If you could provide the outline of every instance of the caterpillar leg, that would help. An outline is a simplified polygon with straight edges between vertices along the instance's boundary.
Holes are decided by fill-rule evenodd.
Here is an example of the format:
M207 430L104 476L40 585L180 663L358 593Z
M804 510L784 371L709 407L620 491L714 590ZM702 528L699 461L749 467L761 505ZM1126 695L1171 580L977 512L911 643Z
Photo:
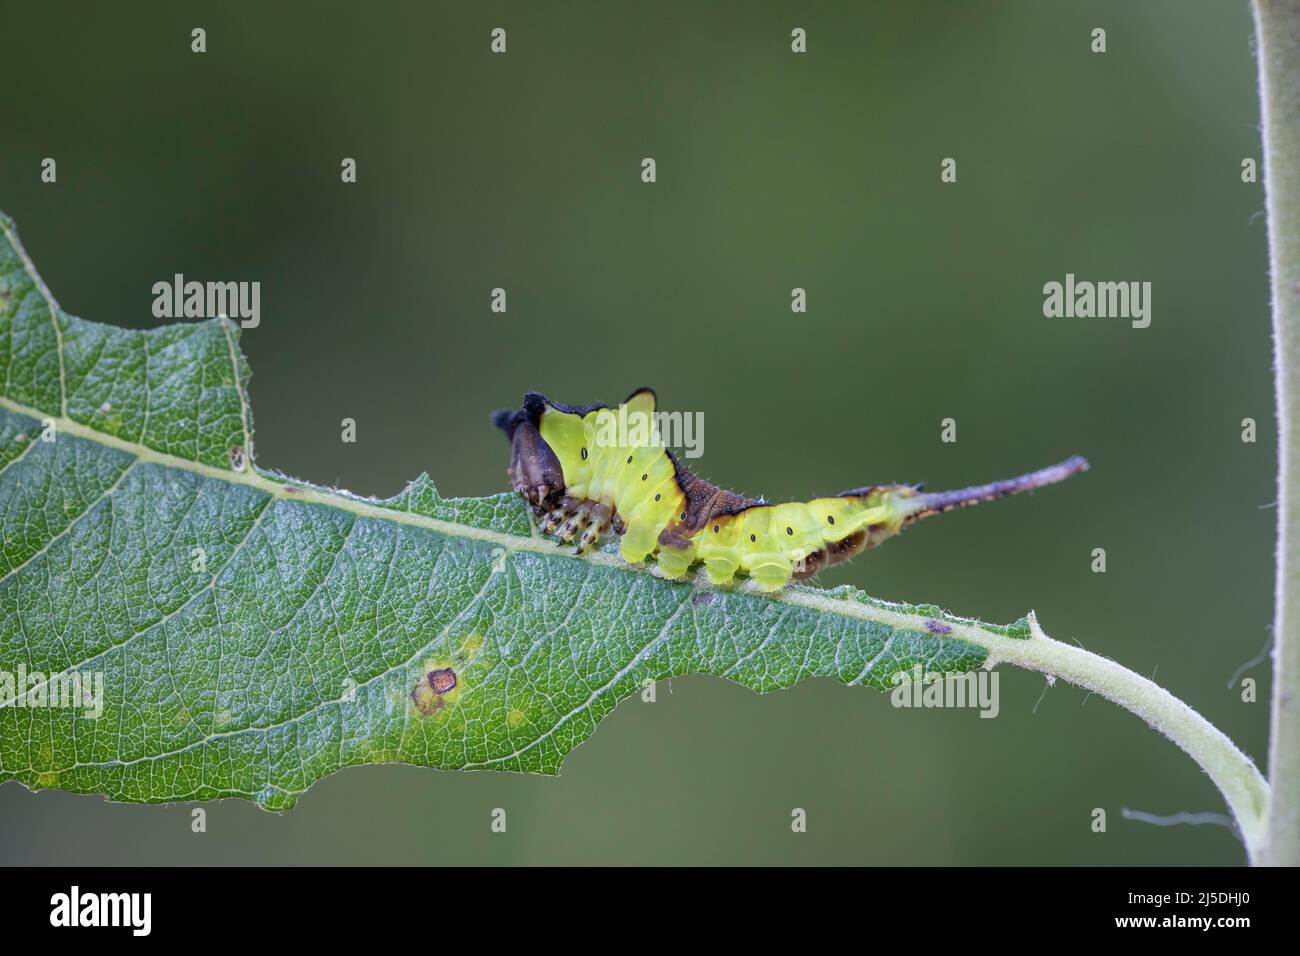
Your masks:
M733 580L738 566L738 561L712 558L704 562L705 573L710 583L716 586L728 584Z
M685 551L669 547L663 547L658 554L658 569L661 575L669 579L677 579L685 575L694 559L694 551Z
M756 560L746 560L744 569L762 590L770 592L778 591L787 585L796 569L792 565L789 559L778 553L768 553L755 556Z
M559 531L554 532L564 544L568 544L576 537L577 533L588 527L594 517L593 513L594 507L590 502L582 501L573 510L573 516L561 525Z
M566 496L560 500L555 508L539 516L538 529L543 534L555 534L563 544L571 543L581 533L575 554L597 546L604 533L616 524L621 527L621 523L611 507L598 502L581 500Z
M539 519L538 529L541 534L551 534L573 515L573 511L562 502L557 507L546 513Z
M580 553L598 546L601 538L610 528L614 517L613 511L610 507L599 503L592 506L589 513L591 522L579 540L575 553Z
M591 518L589 509L579 508L555 533L562 543L567 544L573 541L574 537L590 523Z

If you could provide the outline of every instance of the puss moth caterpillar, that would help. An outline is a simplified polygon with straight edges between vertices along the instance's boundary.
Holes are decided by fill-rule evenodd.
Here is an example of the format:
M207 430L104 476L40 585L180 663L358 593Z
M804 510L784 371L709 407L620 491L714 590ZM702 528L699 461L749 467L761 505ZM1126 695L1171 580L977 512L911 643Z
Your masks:
M792 578L805 578L877 544L923 517L1056 483L1089 467L1081 456L1011 479L946 492L924 493L920 486L894 485L855 488L833 497L774 504L726 491L692 474L658 439L654 391L640 388L625 400L620 430L620 411L605 405L566 406L535 392L525 394L522 409L497 411L492 421L508 435L512 448L508 472L514 489L530 503L544 533L555 533L566 544L580 534L578 552L595 546L610 528L620 535L621 558L634 565L655 556L661 574L680 579L695 562L702 562L710 582L723 585L743 571L765 590L778 591ZM640 428L626 428L626 422L643 422Z

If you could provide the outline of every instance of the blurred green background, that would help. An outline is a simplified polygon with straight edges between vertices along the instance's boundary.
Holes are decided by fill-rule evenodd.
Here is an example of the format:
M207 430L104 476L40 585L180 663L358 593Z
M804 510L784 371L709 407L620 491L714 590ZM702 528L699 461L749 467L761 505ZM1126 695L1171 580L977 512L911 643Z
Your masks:
M382 496L426 469L446 495L503 490L508 447L487 416L535 388L566 402L618 401L635 385L653 384L666 408L705 412L705 476L776 501L899 479L943 488L1010 475L1081 452L1094 468L1063 487L932 521L820 580L1003 623L1035 608L1048 632L1119 660L1188 700L1260 761L1267 746L1268 664L1253 666L1260 702L1246 704L1228 679L1263 647L1271 614L1274 441L1262 186L1241 183L1240 160L1260 155L1250 16L1246 3L369 3L10 5L4 16L0 198L55 295L72 314L136 328L153 325L151 284L173 276L261 281L263 324L245 334L260 465ZM1226 827L1157 827L1121 819L1122 806L1158 813L1224 809L1217 791L1189 758L1134 717L1075 688L1009 669L1001 674L1001 713L894 710L887 696L817 680L764 697L711 677L673 680L653 704L625 701L568 760L560 779L368 766L326 778L281 817L234 800L208 806L208 833L190 833L190 807L113 806L97 798L0 786L0 861L8 863L1243 863L1243 849ZM1070 273L1089 279L1153 282L1153 323L1042 317L1042 285ZM508 54L489 53L489 30L507 28ZM359 183L340 183L341 158L358 159ZM58 184L38 181L44 156L58 159ZM507 808L508 833L489 832L491 808ZM958 183L940 184L942 158L958 159ZM495 286L508 289L507 315L488 311ZM793 287L808 289L808 314L791 314ZM807 808L808 833L789 832L794 806ZM207 29L207 54L190 53L192 27ZM790 53L793 27L807 30L808 54ZM340 442L341 418L358 421L357 444ZM942 418L958 420L958 442L940 443ZM1107 53L1089 52L1093 27L1107 29ZM1259 421L1258 443L1241 442L1241 419ZM657 159L658 183L639 181L645 156ZM1090 831L1092 808L1108 810L1107 833ZM1107 549L1108 573L1090 572L1095 547Z

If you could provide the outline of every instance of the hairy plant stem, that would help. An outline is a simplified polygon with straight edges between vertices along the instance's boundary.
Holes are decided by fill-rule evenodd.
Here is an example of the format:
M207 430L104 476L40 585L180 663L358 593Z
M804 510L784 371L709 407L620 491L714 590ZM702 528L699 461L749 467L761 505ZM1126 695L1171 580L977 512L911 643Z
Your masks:
M1042 632L1034 615L1029 617L1033 639L1014 655L1002 658L1008 662L1056 676L1097 693L1145 720L1150 726L1169 737L1201 766L1225 797L1251 861L1257 858L1263 826L1263 815L1268 802L1268 785L1252 761L1223 733L1197 711L1149 679L1113 661L1074 645L1051 640Z
M1009 664L1059 678L1090 691L1133 713L1174 742L1198 763L1218 788L1229 806L1251 861L1257 860L1270 788L1252 761L1222 732L1189 705L1149 679L1113 661L1074 644L1054 640L1046 635L1032 611L1028 617L1031 637L1027 640L996 634L979 622L953 623L951 635L987 649L986 666ZM880 602L868 605L838 600L814 589L790 588L775 596L777 600L822 611L882 622L901 629L909 626L907 618Z
M1269 774L1271 792L1256 862L1262 865L1300 865L1300 512L1300 356L1300 0L1258 0L1254 3L1264 154L1263 161L1269 242L1278 428L1278 521Z

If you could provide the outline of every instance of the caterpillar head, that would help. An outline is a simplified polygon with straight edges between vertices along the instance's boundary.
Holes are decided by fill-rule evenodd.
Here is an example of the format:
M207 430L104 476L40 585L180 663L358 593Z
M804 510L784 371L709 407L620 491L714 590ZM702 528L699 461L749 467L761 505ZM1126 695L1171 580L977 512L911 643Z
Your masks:
M496 411L492 417L493 423L504 431L511 442L511 456L508 472L513 488L536 508L548 510L555 507L565 490L563 471L559 460L541 435L537 425L546 400L536 393L530 393L525 397L523 409Z

